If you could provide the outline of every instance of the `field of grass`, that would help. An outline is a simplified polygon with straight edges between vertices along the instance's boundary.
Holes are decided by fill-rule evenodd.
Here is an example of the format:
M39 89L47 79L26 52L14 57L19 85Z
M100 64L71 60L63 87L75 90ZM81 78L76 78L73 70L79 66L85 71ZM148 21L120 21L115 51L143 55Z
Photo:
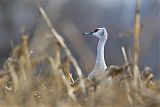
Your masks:
M158 80L156 82L154 79L151 68L147 67L142 71L139 70L139 66L138 62L139 58L139 39L140 27L139 23L140 19L139 13L136 13L135 21L135 25L134 38L135 43L132 55L132 58L127 58L124 48L122 46L122 50L124 57L125 63L121 66L111 66L107 69L105 74L101 76L101 78L96 78L92 80L87 80L80 68L75 58L73 57L71 52L61 35L58 34L53 27L47 15L41 6L39 6L39 10L50 31L53 38L57 41L54 45L54 49L55 56L52 56L46 53L40 55L36 57L31 54L35 53L30 49L28 39L29 41L28 35L26 34L22 36L21 44L13 48L11 56L5 61L3 68L0 73L0 107L160 107L160 84ZM76 75L74 78L70 71L72 66L73 67ZM46 67L41 72L38 66L41 66L43 65ZM112 78L112 81L110 81L106 78ZM62 53L64 57L62 57Z

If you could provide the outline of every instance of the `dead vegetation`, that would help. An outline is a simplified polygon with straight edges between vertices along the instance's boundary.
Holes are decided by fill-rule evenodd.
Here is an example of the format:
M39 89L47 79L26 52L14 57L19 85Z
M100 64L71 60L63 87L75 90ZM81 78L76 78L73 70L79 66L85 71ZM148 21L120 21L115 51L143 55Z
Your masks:
M14 48L12 54L6 61L0 75L0 106L3 107L13 106L20 107L24 106L39 107L70 107L74 106L79 107L160 107L160 84L156 81L153 80L154 76L152 72L151 68L147 67L142 71L139 70L138 63L139 46L138 43L139 29L138 25L139 21L134 21L136 22L135 29L135 42L136 40L133 54L134 58L128 59L124 47L122 47L122 51L124 56L124 64L121 66L111 66L106 70L110 72L101 76L101 78L96 78L91 81L86 80L81 71L81 70L66 44L65 44L63 39L54 29L51 24L51 23L42 7L39 6L39 9L50 30L52 35L57 41L55 45L56 48L54 49L56 54L54 57L51 56L46 53L42 55L37 57L33 57L30 49L28 45L28 36L26 35L22 36L21 44ZM47 73L38 75L34 75L35 68L44 62L47 67L46 71L48 71ZM74 66L77 77L75 80L70 72L70 67L72 65ZM61 55L62 49L65 55L64 59ZM108 78L112 78L112 81L108 81L107 77Z

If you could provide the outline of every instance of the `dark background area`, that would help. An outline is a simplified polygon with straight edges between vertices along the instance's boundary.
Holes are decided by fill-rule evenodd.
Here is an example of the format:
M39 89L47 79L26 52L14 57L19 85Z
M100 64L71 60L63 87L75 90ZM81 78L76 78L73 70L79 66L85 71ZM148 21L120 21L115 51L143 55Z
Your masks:
M135 0L41 0L40 3L50 18L55 29L64 37L65 41L73 53L82 69L85 74L91 71L94 65L96 53L97 38L84 37L81 33L91 31L98 27L106 27L109 35L107 43L105 49L105 57L107 65L122 65L124 62L123 56L121 51L121 47L124 46L126 50L129 58L133 45L133 34L135 10ZM51 49L49 47L52 41L48 39L44 39L44 35L48 35L48 31L46 26L39 12L36 4L34 0L1 0L0 3L0 64L2 68L4 61L9 55L13 45L13 47L20 43L20 39L24 32L28 32L30 36L30 45L31 49L36 50L35 52L42 52L46 49ZM160 0L142 0L141 15L141 25L140 48L140 69L143 70L145 66L151 67L156 75L157 79L159 77L160 65L160 26Z

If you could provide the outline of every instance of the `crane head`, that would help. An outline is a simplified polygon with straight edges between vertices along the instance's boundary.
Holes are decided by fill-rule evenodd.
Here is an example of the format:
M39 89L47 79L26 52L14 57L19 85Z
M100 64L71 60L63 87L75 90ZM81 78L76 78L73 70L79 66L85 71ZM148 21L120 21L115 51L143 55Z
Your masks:
M108 35L107 31L105 27L101 27L103 28L98 28L91 32L83 33L83 35L91 35L99 38L100 39L108 40L107 39Z

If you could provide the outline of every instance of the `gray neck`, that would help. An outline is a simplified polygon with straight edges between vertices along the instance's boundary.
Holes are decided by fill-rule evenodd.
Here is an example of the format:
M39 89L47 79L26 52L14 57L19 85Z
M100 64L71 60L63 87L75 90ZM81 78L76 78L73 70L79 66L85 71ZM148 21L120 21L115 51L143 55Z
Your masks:
M107 40L104 40L100 39L98 43L97 50L97 52L96 61L94 69L101 69L99 70L103 69L101 70L107 69L107 68L104 57L104 49L106 41Z

